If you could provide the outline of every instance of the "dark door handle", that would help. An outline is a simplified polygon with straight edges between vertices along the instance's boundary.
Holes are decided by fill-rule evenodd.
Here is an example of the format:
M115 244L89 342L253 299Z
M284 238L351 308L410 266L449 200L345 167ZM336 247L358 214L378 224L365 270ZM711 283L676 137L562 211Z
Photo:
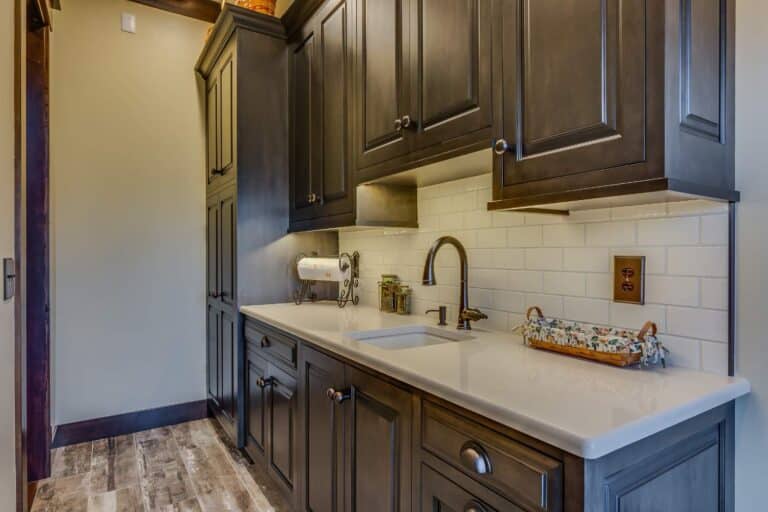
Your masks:
M472 500L466 504L464 508L464 512L487 512L487 509L480 503L474 500Z
M492 473L492 466L491 461L487 453L483 447L474 441L467 441L462 447L460 453L460 459L463 466L479 475L483 475Z
M220 296L220 294L219 293L214 291L214 292L209 293L209 297L212 298L219 298Z
M501 138L495 141L494 146L494 150L495 154L500 156L505 154L506 152L510 151L511 147L505 139Z
M269 340L266 336L263 336L260 343L261 348L268 348L270 345L271 344Z
M223 176L225 173L224 169L221 169L215 168L211 170L211 174L214 176Z
M340 391L338 391L333 388L328 388L326 392L327 397L331 400L338 404L342 404L345 401L351 398L351 392L349 389Z
M408 115L404 115L401 120L402 128L407 129L411 127L413 123L411 117Z

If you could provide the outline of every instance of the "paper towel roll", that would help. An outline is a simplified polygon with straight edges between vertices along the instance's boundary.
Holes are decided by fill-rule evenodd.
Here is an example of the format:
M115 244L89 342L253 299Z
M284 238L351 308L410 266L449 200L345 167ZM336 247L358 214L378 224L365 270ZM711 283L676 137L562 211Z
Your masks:
M333 281L342 282L349 278L350 270L349 268L343 271L339 267L339 258L333 258L303 257L297 264L297 268L300 279L314 281Z

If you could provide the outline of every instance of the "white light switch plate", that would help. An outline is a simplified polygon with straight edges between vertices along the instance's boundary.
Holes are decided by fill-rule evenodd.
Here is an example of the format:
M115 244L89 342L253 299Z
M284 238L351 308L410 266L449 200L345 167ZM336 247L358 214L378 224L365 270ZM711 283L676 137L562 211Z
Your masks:
M128 13L121 13L121 30L125 32L132 33L136 33L136 20L135 15Z

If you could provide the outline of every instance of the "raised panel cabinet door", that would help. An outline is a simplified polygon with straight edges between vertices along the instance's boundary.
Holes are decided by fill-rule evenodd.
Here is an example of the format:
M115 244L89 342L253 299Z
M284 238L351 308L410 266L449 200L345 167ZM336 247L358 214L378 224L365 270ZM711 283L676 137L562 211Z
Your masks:
M218 77L213 74L209 79L207 84L206 101L206 127L207 149L207 180L210 184L218 174L220 158L219 151L220 138L219 137L219 124L220 120L219 111L219 90Z
M494 493L476 484L469 483L466 478L462 478L458 481L454 481L426 464L421 464L421 496L419 500L422 512L522 512L522 509L505 500ZM462 486L467 484L476 489L482 489L481 496L477 496Z
M412 457L411 431L413 419L412 397L409 392L347 365L347 381L351 388L349 404L345 404L347 423L345 440L347 459L345 472L347 479L346 494L347 512L407 512L411 511Z
M251 452L256 451L259 455L264 456L266 444L267 420L268 390L266 385L268 376L267 363L264 359L255 354L249 348L248 352L245 387L247 391L245 416L246 424L246 448Z
M222 310L220 314L221 330L220 370L220 402L222 411L231 419L236 418L237 396L237 319L229 311Z
M420 149L493 126L491 81L492 35L491 0L412 0L412 63L414 67L411 73L414 111L414 130L418 132L417 145Z
M515 105L515 115L504 121L506 138L510 149L503 154L502 186L599 170L645 161L646 106L646 17L645 2L623 2L619 0L505 0L503 35L505 41L503 54L504 112L509 112L509 101Z
M268 369L269 403L268 412L269 429L268 458L270 472L290 491L294 490L296 461L296 416L298 396L296 379L269 362Z
M364 168L408 153L413 123L407 128L403 127L403 116L415 117L409 106L410 84L410 42L408 30L408 19L410 0L357 0L357 33L355 73L356 101L357 168Z
M220 285L220 276L219 272L220 268L220 222L221 210L218 196L215 195L208 198L207 203L207 218L206 227L207 231L206 240L206 271L207 293L208 301L216 301L219 299Z
M299 403L302 432L300 446L301 488L299 509L303 512L341 512L343 508L344 463L343 450L343 414L346 403L337 404L332 398L333 392L346 393L345 382L344 365L339 361L304 345L301 350L299 369Z
M323 217L352 212L349 129L349 114L351 86L351 24L349 3L353 0L342 0L329 3L319 14L318 31L320 38L320 48L318 63L322 103L321 107L322 117L317 129L321 130L322 150L321 164L312 180L321 189L313 191L319 194L321 212Z
M236 200L236 187L230 187L222 192L219 199L220 207L220 284L219 293L222 304L229 306L234 306L236 302L236 241L237 223Z
M314 89L313 74L315 55L315 35L310 26L302 32L300 41L291 47L291 128L290 143L292 150L290 155L291 181L291 214L292 220L301 220L314 217L317 203L315 197L318 193L314 191L316 185L313 181L313 169L317 167L316 156L319 150L315 145L313 124L318 122L313 104Z
M215 402L218 408L220 403L219 374L220 360L219 362L220 346L220 335L221 329L219 312L213 305L207 304L207 318L206 322L207 326L207 355L206 364L208 397Z
M220 171L222 175L228 174L232 169L234 165L235 142L234 138L235 120L236 117L234 99L234 66L231 54L221 69L219 82L220 92Z

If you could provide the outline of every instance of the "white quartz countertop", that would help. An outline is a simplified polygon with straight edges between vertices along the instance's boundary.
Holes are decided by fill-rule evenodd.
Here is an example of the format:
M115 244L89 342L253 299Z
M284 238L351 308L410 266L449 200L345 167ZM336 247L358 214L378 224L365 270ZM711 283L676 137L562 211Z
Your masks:
M264 322L366 366L585 459L596 459L748 393L751 385L746 380L678 368L622 369L525 347L520 336L483 329L480 321L473 327L471 340L397 350L387 350L349 338L348 332L416 325L436 326L436 319L419 316L402 316L380 312L377 308L349 305L341 310L335 303L302 304L283 304L241 307L244 315ZM454 319L449 319L448 330L455 332Z

